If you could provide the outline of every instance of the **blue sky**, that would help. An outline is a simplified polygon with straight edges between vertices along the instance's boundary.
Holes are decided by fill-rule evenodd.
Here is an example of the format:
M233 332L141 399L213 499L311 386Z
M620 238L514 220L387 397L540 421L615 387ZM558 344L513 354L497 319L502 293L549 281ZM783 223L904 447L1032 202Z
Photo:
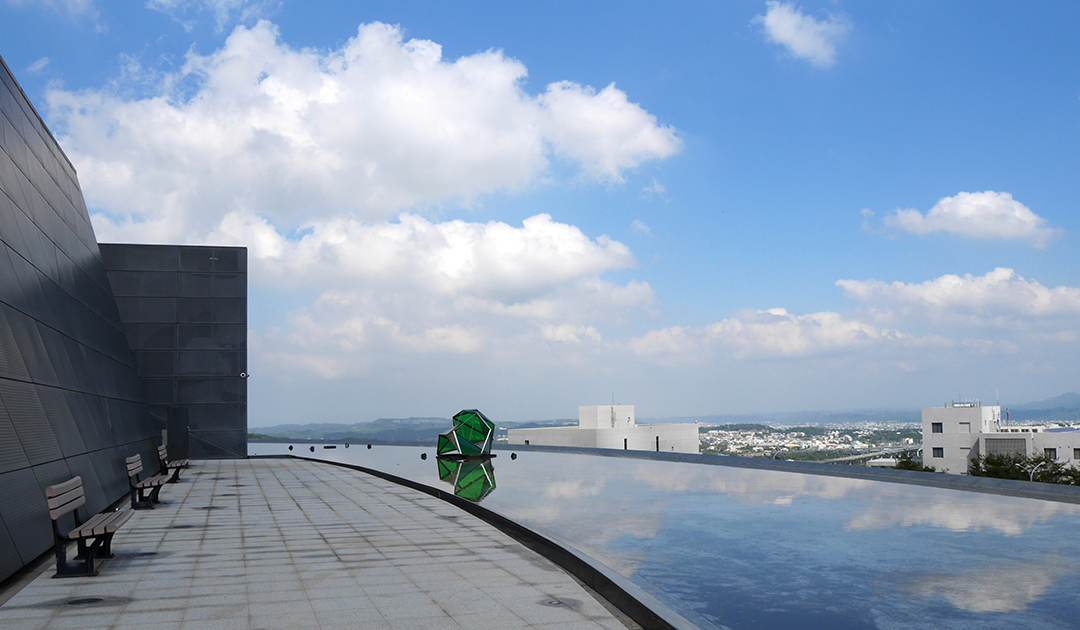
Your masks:
M1080 9L1075 4L778 2L595 3L267 2L244 0L162 0L122 4L91 0L0 0L0 52L75 164L101 241L246 244L251 261L250 314L251 426L310 420L348 422L382 417L447 416L467 406L509 421L576 416L576 407L616 398L644 417L936 405L960 394L1017 403L1076 390L1080 325L1080 267L1077 255L1080 124Z

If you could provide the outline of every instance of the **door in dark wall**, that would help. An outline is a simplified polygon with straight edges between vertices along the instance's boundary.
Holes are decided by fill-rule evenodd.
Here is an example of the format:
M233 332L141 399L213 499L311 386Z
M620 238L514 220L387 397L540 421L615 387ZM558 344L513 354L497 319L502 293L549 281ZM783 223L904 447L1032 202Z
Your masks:
M167 439L168 455L171 460L188 459L188 409L184 407L170 407L168 412L167 431Z

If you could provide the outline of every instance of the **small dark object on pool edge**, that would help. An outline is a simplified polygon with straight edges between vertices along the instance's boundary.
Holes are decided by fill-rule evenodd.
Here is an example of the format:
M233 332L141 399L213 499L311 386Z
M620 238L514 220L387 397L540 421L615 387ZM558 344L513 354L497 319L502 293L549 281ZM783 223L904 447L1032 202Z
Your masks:
M344 447L344 448L348 449L349 447L349 443L346 443Z
M291 445L289 445L288 448L289 451L292 451L293 450L293 446Z
M422 453L420 457L421 459L426 461L427 457L427 455L426 453Z
M517 457L516 453L511 453L511 460L516 460L517 458Z
M311 452L314 452L315 451L315 447L313 446L311 446L310 449Z
M372 447L372 445L371 444L367 444L367 448L369 451Z

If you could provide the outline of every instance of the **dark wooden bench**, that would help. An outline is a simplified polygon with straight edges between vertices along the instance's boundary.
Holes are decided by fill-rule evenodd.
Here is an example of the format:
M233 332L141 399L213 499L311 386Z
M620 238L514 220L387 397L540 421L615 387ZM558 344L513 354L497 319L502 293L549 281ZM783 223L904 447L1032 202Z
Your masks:
M170 482L175 483L179 481L180 475L180 469L188 467L189 459L172 460L168 460L167 446L163 445L158 447L158 453L161 467L160 474L172 473L172 477Z
M81 476L76 476L68 481L45 488L54 537L57 568L55 578L98 575L94 565L95 557L112 558L111 543L114 533L129 520L133 513L129 510L100 513L81 523L77 510L86 503ZM70 565L66 560L67 544L73 541L77 543L78 553L74 559L82 562ZM75 528L63 534L58 520L70 513L73 515Z
M141 481L139 477L143 470L141 455L137 454L126 458L126 463L131 495L131 509L154 509L154 503L159 503L159 494L162 486L170 481L172 477L172 473L157 474Z

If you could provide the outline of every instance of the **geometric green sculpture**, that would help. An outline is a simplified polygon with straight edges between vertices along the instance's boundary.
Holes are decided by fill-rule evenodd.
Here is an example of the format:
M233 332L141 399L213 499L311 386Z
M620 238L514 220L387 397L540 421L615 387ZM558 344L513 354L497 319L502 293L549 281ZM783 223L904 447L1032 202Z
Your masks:
M495 488L495 479L491 459L475 459L459 461L437 458L439 476L442 481L446 481L452 485L456 496L478 503L492 492Z
M451 430L439 436L437 446L437 456L441 458L446 457L454 458L489 457L494 437L494 424L483 415L479 410L463 410L453 417L453 426Z

